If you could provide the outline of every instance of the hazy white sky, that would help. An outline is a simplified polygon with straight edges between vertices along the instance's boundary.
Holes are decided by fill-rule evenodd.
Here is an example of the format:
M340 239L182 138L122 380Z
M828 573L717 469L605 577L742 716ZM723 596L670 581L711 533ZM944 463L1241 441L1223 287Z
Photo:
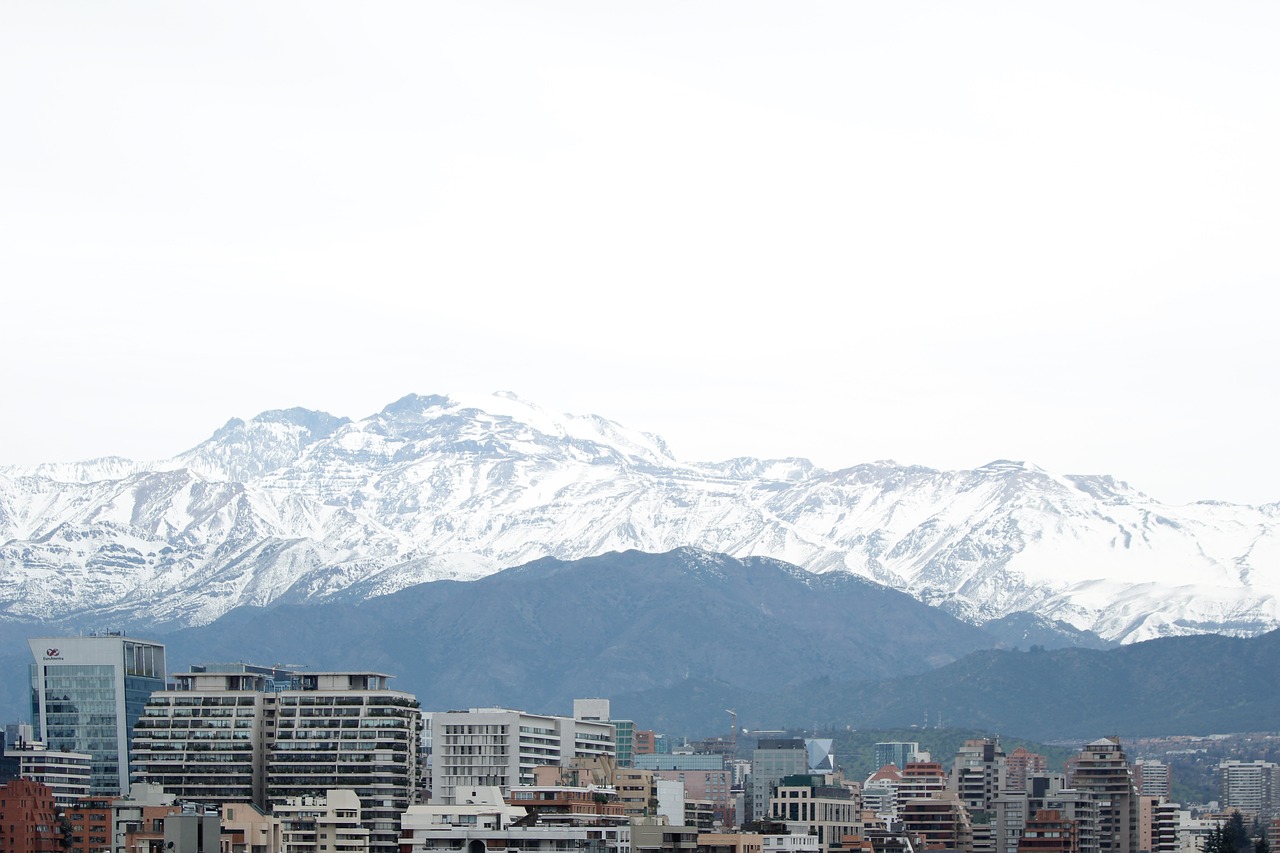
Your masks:
M0 464L98 457L164 458L198 443L229 418L297 404L359 419L404 394L507 389L550 410L595 413L664 436L682 459L802 455L830 468L883 458L950 469L1017 457L1059 472L1113 473L1162 500L1280 501L1276 310L1280 270L1280 8L1278 3L499 3L7 3L0 5L0 271L4 348Z

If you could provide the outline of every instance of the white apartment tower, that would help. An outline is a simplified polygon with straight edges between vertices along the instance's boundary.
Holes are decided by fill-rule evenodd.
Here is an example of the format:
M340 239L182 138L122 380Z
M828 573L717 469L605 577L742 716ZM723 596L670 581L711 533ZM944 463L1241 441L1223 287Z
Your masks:
M1261 760L1248 761L1228 760L1219 763L1221 805L1224 810L1236 810L1256 816L1267 817L1274 815L1280 800L1280 764Z
M1134 775L1135 787L1139 795L1167 799L1171 798L1171 780L1170 765L1156 759L1139 759L1134 764Z
M459 788L497 787L507 796L512 786L535 784L534 768L540 765L558 765L575 757L615 756L614 728L610 723L559 716L532 714L517 710L498 708L478 708L465 711L436 712L432 716L432 803L454 806Z

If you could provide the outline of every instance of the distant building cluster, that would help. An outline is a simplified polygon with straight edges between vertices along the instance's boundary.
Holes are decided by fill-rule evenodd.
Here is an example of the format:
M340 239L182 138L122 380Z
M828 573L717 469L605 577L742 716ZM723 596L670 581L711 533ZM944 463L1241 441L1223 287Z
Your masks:
M927 849L971 853L1196 853L1237 812L1271 832L1271 849L1280 849L1280 766L1268 761L1223 760L1217 811L1197 815L1173 802L1170 766L1154 759L1129 760L1117 738L1086 743L1061 772L1050 772L1046 757L1020 747L1006 754L998 738L971 740L941 761L908 741L876 744L875 771L863 779L846 779L830 738L759 736L739 746L736 718L733 736L682 744L612 715L608 699L576 699L571 717L498 707L424 712L416 696L390 688L390 675L371 671L309 672L296 667L208 663L166 676L164 645L117 635L31 639L31 722L7 725L0 769L0 852L153 853L696 853L921 853Z

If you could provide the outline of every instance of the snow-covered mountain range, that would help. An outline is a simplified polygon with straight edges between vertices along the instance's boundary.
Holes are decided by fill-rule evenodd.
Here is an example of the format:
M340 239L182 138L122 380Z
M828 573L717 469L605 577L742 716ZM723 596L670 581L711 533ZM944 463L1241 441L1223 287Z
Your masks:
M360 422L302 409L268 411L249 421L234 419L190 451L156 464L116 458L0 469L0 610L8 618L87 624L205 625L236 605L374 596L437 578L471 579L543 556L574 559L616 550L664 551L687 545L737 556L772 556L818 573L849 570L978 622L1026 610L1125 642L1167 635L1210 632L1249 635L1280 626L1280 503L1256 507L1209 502L1169 507L1108 476L1055 475L1028 463L997 461L973 470L942 471L884 461L827 472L800 458L702 463L677 460L662 440L596 416L552 415L507 393L473 399L409 395Z

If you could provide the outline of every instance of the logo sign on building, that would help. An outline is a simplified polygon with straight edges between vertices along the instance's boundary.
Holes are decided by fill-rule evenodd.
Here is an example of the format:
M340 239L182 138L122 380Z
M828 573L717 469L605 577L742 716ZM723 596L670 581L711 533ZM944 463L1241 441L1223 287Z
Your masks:
M44 660L62 660L60 649L54 648L46 648L45 653Z

